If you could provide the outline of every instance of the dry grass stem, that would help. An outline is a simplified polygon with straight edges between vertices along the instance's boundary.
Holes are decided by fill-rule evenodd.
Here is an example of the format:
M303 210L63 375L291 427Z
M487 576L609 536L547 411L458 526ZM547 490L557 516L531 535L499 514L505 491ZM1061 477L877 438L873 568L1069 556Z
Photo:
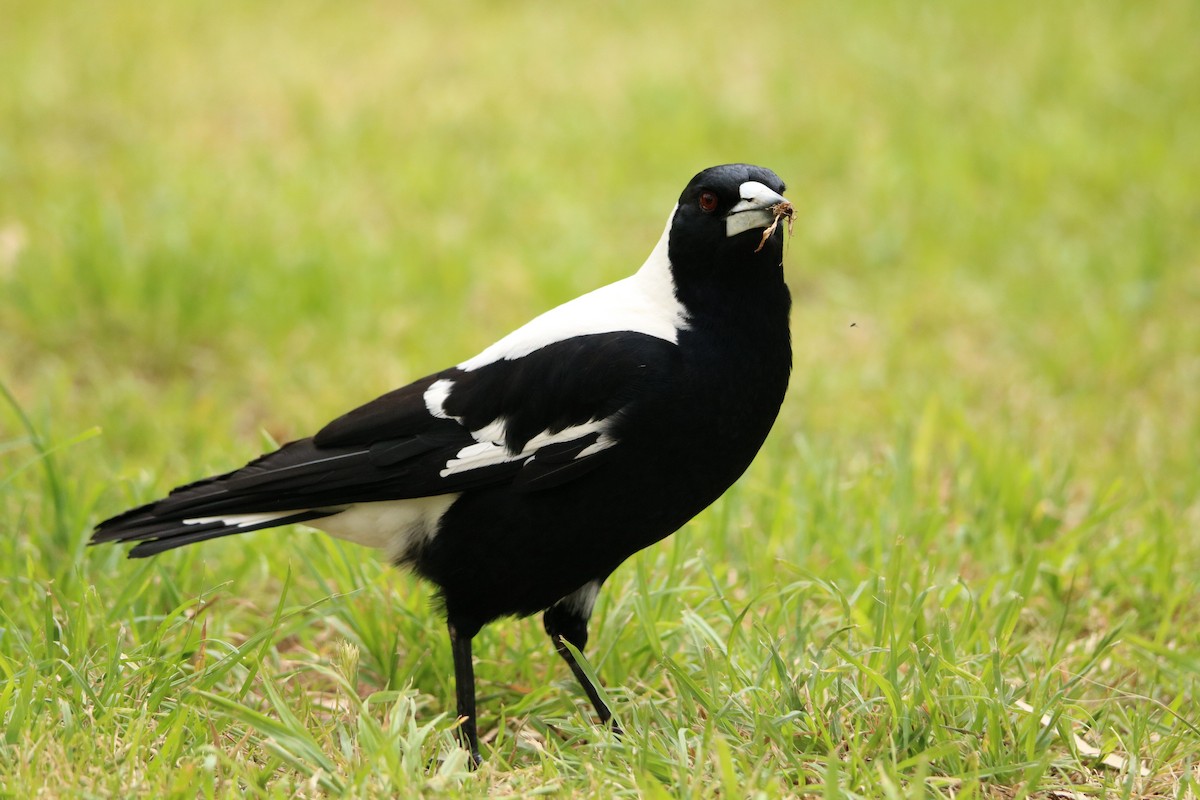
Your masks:
M771 210L774 215L774 219L769 227L765 229L759 244L755 251L758 252L762 250L766 243L776 230L779 225L781 219L786 218L788 222L787 227L789 237L791 236L794 223L795 212L792 204L785 201L772 206Z

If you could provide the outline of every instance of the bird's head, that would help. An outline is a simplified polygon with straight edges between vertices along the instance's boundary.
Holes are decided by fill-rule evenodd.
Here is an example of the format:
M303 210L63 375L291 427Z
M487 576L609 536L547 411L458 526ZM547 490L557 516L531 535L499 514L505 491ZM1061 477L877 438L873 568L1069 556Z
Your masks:
M773 171L748 164L728 164L709 168L696 175L681 194L670 226L669 257L674 268L707 273L742 269L759 265L779 266L782 262L784 233L781 226L775 224L780 215L791 217L791 204L782 196L786 185Z

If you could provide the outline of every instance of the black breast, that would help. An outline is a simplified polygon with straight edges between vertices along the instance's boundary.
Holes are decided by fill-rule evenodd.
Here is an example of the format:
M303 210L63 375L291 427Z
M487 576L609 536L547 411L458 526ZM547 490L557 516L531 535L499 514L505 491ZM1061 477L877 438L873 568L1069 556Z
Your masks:
M439 533L415 558L413 568L439 586L450 615L482 625L500 616L534 614L591 580L602 580L633 553L669 535L717 499L747 468L764 441L782 405L791 365L787 291L780 278L773 289L755 297L756 314L709 314L680 335L675 355L659 391L619 419L614 431L619 444L603 464L579 479L543 492L522 493L500 486L465 492L444 516Z

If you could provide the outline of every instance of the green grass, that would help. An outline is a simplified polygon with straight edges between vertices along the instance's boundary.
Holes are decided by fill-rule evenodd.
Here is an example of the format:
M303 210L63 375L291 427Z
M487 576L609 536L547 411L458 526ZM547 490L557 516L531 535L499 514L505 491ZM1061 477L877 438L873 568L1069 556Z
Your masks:
M0 570L0 797L556 796L740 797L1196 797L1200 774L1200 67L1197 4L755 3L480 4L40 3L0 1ZM622 567L605 587L587 653L629 734L619 741L593 725L590 709L534 620L492 625L476 644L485 768L472 774L454 741L449 643L424 587L359 550L298 529L255 534L132 563L118 548L86 548L93 522L210 471L227 469L394 386L464 358L539 311L631 271L654 243L677 191L699 168L734 159L766 164L784 176L801 214L788 252L796 367L784 414L754 468L713 509Z

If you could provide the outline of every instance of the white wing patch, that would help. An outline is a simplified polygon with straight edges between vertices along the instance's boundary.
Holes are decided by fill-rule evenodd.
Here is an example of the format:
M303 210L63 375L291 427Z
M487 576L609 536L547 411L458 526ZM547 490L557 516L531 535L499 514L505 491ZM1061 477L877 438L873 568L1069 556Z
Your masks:
M606 433L602 432L594 443L585 448L575 455L574 460L585 458L608 448L616 444L617 440Z
M577 336L624 331L642 333L674 343L678 341L678 333L688 327L688 314L676 296L668 253L669 233L674 209L661 238L641 268L634 275L590 292L544 313L458 366L463 371L473 371L496 361L520 358L551 344ZM431 395L439 380L426 391L426 404L431 407Z
M523 461L534 457L539 449L549 444L569 442L593 433L600 433L598 439L578 454L576 458L592 455L616 444L616 440L606 434L608 419L595 420L552 433L545 431L531 438L519 452L513 453L504 444L504 421L501 417L484 428L471 433L478 441L461 449L454 458L450 459L439 473L442 478L482 468L517 461Z

